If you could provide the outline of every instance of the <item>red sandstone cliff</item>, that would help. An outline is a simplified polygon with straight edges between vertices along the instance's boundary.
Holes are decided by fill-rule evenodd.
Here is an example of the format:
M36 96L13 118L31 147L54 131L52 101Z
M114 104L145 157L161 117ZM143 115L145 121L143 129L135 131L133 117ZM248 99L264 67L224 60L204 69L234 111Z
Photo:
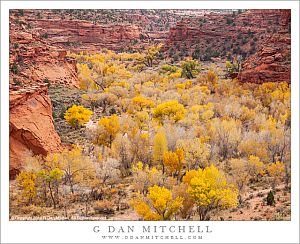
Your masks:
M280 13L280 24L279 22L280 29L277 33L273 33L260 47L259 51L247 58L242 64L242 69L238 77L241 82L251 82L255 83L272 82L291 82L291 68L290 64L291 52L291 38L289 29L290 27L290 11L281 10Z
M286 81L290 83L290 10L249 10L242 13L233 15L230 13L219 14L213 13L205 14L203 18L185 19L174 26L170 28L169 34L165 44L166 51L172 50L176 53L182 56L193 55L193 51L197 48L201 60L206 60L212 57L230 57L233 55L241 55L245 60L242 65L242 70L238 77L241 82L252 82L259 83L271 81Z
M31 151L34 154L39 154L46 155L48 152L59 151L61 147L61 142L59 137L55 130L52 115L52 108L50 99L49 99L47 86L33 86L33 87L10 92L10 114L9 118L10 144L10 178L13 178L19 171L23 164L25 155Z

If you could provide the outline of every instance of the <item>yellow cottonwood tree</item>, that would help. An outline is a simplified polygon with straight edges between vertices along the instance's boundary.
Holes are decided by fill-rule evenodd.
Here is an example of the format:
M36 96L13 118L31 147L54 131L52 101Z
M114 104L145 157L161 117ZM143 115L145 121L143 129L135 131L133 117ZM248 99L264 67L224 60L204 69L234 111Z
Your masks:
M39 177L41 181L42 179L43 184L49 189L49 193L53 204L53 208L55 209L58 203L59 195L59 183L60 181L64 175L64 173L61 169L57 168L51 169L43 169L37 173ZM47 191L44 193L47 194Z
M19 187L21 188L22 192L22 196L26 199L27 199L29 204L32 204L33 199L36 195L37 194L36 183L37 175L35 174L36 173L23 171L17 176L16 180Z
M173 174L178 176L181 169L182 169L184 162L184 153L183 149L179 148L174 152L170 151L166 151L163 155L163 163L166 168L167 166L168 171Z
M197 205L197 210L201 221L202 220L207 220L208 218L207 214L214 209L220 209L235 208L237 205L238 190L232 185L227 183L225 175L221 172L213 165L204 169L194 170L187 172L183 178L183 182L189 183L188 193L192 196L195 201Z
M272 187L274 191L276 186L280 181L281 181L284 176L285 172L284 171L284 163L282 162L277 161L276 163L272 163L268 165L267 170L272 178Z
M114 115L111 116L107 118L101 118L98 123L99 129L96 136L95 141L96 144L107 146L111 148L112 143L115 138L117 134L120 130L120 125L118 116L114 114Z
M151 167L151 168L147 165L142 163L142 161L132 165L132 170L134 181L134 185L133 183L135 190L136 190L144 195L148 193L149 186L150 187L156 185L158 185L162 183L162 179L163 177L162 172L155 167Z
M191 195L187 192L188 188L188 184L182 181L180 185L175 185L172 190L174 197L181 196L184 200L180 209L180 214L182 218L186 220L190 219L193 213L193 209L195 204L195 202Z
M72 150L65 150L61 153L57 153L58 160L60 163L60 167L63 172L64 172L66 180L70 187L71 192L74 193L74 187L76 184L80 184L84 185L90 179L94 178L95 176L95 168L89 157L83 154L82 149L81 147L73 145L73 146Z
M238 146L241 140L241 123L239 120L231 119L226 119L220 120L219 118L215 118L211 120L210 126L210 130L209 130L212 141L214 143L218 146L219 152L220 155L222 159L225 159L230 156L234 155L237 151Z
M236 159L234 158L229 161L231 169L232 177L239 191L238 199L240 204L243 202L242 195L244 192L245 188L249 181L250 175L248 174L247 165L247 161L243 159Z
M147 65L145 66L151 67L153 66L153 62L158 56L158 54L160 50L162 47L162 45L160 44L158 45L154 45L147 47L145 51L144 52L145 57L144 59L144 63Z
M181 139L177 140L176 147L180 148L184 151L184 155L186 163L187 169L189 170L191 169L204 168L209 165L209 161L208 161L210 154L210 145L206 143L203 143L200 138L197 138L193 139Z
M95 82L94 81L92 72L89 68L87 64L77 64L78 75L79 81L79 87L84 90L98 89L97 88L97 86Z
M171 191L163 187L160 187L156 185L149 188L149 192L146 198L139 197L131 202L136 212L145 220L171 220L175 213L178 212L183 202L183 197L178 197L174 198Z
M168 142L165 133L163 131L156 133L156 135L154 137L153 154L153 158L154 162L159 164L162 165L163 172L164 174L164 169L163 158L164 154L168 149Z
M175 100L171 101L169 101L158 105L153 111L153 117L157 119L162 123L165 118L167 118L171 120L172 121L176 122L184 118L185 112L184 106L177 101Z
M264 163L260 161L260 158L256 156L250 155L248 159L247 167L248 173L249 175L257 181L259 175L263 175L264 174L264 170L265 168Z
M77 128L81 125L82 125L89 121L93 112L88 109L87 109L82 106L78 106L74 104L73 106L66 111L64 117L66 120L72 127Z

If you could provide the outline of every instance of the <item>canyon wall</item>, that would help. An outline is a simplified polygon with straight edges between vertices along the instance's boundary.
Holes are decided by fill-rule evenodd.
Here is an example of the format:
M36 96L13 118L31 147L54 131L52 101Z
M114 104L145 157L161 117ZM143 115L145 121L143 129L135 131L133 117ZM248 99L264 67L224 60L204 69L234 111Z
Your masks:
M53 152L61 150L61 142L59 136L55 130L52 115L52 109L51 102L48 95L48 90L46 85L42 86L34 86L10 92L9 103L10 112L9 117L9 126L10 174L10 178L14 178L23 166L26 155L30 155L32 153L36 155L47 155L48 152Z
M271 34L261 45L258 51L254 54L250 56L244 61L242 65L242 69L238 77L239 81L244 82L264 83L265 82L291 82L291 45L290 24L291 16L289 10L280 10L280 21L279 28L278 32Z
M242 69L238 77L241 82L251 82L260 83L272 81L277 82L283 81L290 82L290 47L291 43L290 28L290 10L250 10L237 14L225 13L223 14L209 13L199 18L189 19L185 19L170 28L169 34L166 40L165 50L173 55L186 56L193 56L207 62L212 57L219 57L230 60L234 57L240 56L243 58Z

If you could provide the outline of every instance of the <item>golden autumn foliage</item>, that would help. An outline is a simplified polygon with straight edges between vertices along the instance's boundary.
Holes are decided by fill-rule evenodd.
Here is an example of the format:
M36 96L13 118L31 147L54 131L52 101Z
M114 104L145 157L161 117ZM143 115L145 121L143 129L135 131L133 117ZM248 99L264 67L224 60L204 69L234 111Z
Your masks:
M120 126L119 119L117 115L112 115L112 116L105 118L101 118L98 122L99 129L96 136L95 143L97 144L106 146L111 147L112 143L115 138L121 127Z
M242 200L242 195L244 192L245 188L247 185L249 181L250 176L248 172L247 166L247 162L245 159L241 159L232 158L229 162L231 168L230 173L231 171L233 181L234 181L237 188L238 188L239 192L238 199L239 197L239 203L242 203L243 199Z
M137 96L133 98L132 97L132 102L134 105L137 111L140 111L144 109L144 108L148 109L155 106L154 102L150 99L148 99L142 96Z
M218 84L218 76L213 70L209 70L206 75L205 79L208 86L212 92L215 92L216 89Z
M149 124L150 117L148 113L145 111L139 111L134 114L134 117L139 127L139 128L143 129L147 129L147 125Z
M213 165L204 169L189 171L186 174L183 178L183 182L189 183L188 193L194 198L198 207L198 211L200 220L205 220L207 216L207 213L213 209L218 209L235 208L237 205L237 200L238 192L236 188L232 185L227 183L225 175L221 172Z
M89 180L95 177L95 169L89 157L83 154L81 147L73 145L71 150L65 150L60 153L49 154L46 160L46 163L50 164L58 162L59 164L59 168L64 171L66 179L70 187L71 192L74 193L74 185L79 184L83 184L88 183Z
M80 89L70 88L71 99L67 99L60 104L60 100L56 98L56 87L49 88L49 94L55 98L55 106L53 112L55 126L64 143L77 143L71 149L39 156L33 156L26 158L22 171L17 177L17 187L14 193L22 206L32 204L41 208L54 207L53 215L63 215L67 218L76 211L80 215L85 206L85 216L117 219L124 211L133 218L139 217L144 220L196 220L198 214L201 220L229 218L235 219L256 217L251 207L253 200L271 187L279 186L277 190L279 201L289 200L291 149L291 108L290 85L284 82L271 82L260 84L247 82L242 84L236 79L224 79L220 74L224 74L224 67L205 62L201 68L198 61L189 59L183 60L170 59L155 45L134 53L117 53L103 48L100 53L81 53L68 55L76 59ZM64 111L72 98L83 106L73 105L64 114L65 121L61 122L56 112ZM227 69L228 74L236 69L235 64L228 63ZM281 198L283 182L288 193ZM133 209L127 204L131 200ZM263 211L259 217L265 218ZM245 210L248 214L239 214ZM70 128L67 123L78 130Z
M35 173L23 171L17 176L16 180L19 187L21 188L22 192L22 196L26 199L27 199L29 203L32 203L32 199L36 196L37 192L36 185L36 181L37 177Z
M184 106L177 101L170 101L157 105L157 106L153 111L153 117L157 119L162 123L164 119L168 118L170 120L176 122L184 118L185 112Z
M139 192L145 194L148 192L148 188L152 186L160 184L162 181L162 176L163 176L162 172L155 167L151 167L151 168L147 165L139 161L138 163L132 165L132 171L134 179L134 188Z
M154 162L162 162L163 160L164 153L167 151L168 147L168 142L165 133L163 131L156 133L156 135L154 137L154 143L153 154L153 158Z
M157 59L159 52L162 47L162 45L160 44L158 45L154 45L147 47L145 51L144 52L145 57L144 58L144 62L148 67L152 67L153 66L153 62L156 58Z
M149 188L149 192L146 198L139 197L131 202L136 212L145 220L171 220L174 214L179 210L182 205L183 201L183 197L179 197L173 198L171 191L165 188L155 185Z
M79 86L82 90L86 90L97 89L97 86L95 82L94 81L92 72L89 68L87 64L77 64L77 67L79 75Z
M82 125L89 121L93 112L88 109L87 109L82 106L73 105L73 106L66 111L64 117L66 120L72 127L77 128L81 125Z
M184 163L184 153L183 149L179 148L180 149L176 149L175 152L169 151L164 152L163 157L163 163L169 172L173 173L178 174L182 168Z
M253 177L254 178L257 180L259 175L263 175L264 173L265 166L263 162L260 161L259 157L251 155L250 157L249 155L247 167L249 176Z
M284 176L285 172L284 166L285 167L284 163L282 162L277 161L276 163L272 163L267 166L267 170L272 178L273 179L272 184L273 189L275 189L277 183L278 184Z
M172 191L174 195L174 197L178 197L179 196L183 198L184 199L181 207L179 211L182 218L185 219L190 219L192 215L194 206L195 205L195 201L192 196L188 193L188 184L184 182L182 182L178 185L174 185L174 188L173 186Z
M230 156L234 155L235 150L236 151L239 144L241 140L241 123L239 120L231 119L231 118L220 120L219 118L215 118L211 121L209 129L211 138L218 147L220 156L224 159L225 159Z
M197 138L193 139L181 139L177 140L176 147L183 150L186 163L187 170L201 168L207 167L209 162L208 161L210 154L210 145L206 143L203 143L200 138Z

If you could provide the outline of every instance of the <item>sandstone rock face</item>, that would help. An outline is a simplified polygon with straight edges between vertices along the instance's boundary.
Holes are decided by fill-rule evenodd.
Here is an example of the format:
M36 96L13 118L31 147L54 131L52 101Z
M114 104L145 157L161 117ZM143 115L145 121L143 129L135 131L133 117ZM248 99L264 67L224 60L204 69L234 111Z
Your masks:
M290 22L290 14L286 11L281 11L281 29L276 33L275 33L262 44L259 51L247 58L242 64L242 69L239 74L238 79L242 82L262 83L267 82L291 82L291 68L290 64L291 50L291 41L290 32L288 31Z
M261 83L270 81L275 82L290 81L290 10L249 10L234 16L231 14L223 14L219 15L214 13L205 14L204 17L197 20L184 20L171 27L166 43L165 47L167 51L171 49L183 56L192 55L195 46L199 49L199 53L214 56L229 57L233 55L241 55L245 60L242 64L242 69L238 77L241 82L248 82Z
M10 133L9 137L10 159L10 178L13 179L22 167L24 161L24 157L31 152L34 154L38 154L45 155L49 152L59 151L61 148L61 142L59 137L54 128L52 113L51 101L48 96L48 91L47 86L33 86L33 87L10 92L10 104L9 129Z
M48 20L34 20L28 19L33 22L33 24L36 28L40 28L39 33L47 33L47 41L52 45L79 45L76 47L69 48L74 50L81 51L87 50L88 51L95 51L101 48L105 48L114 50L123 48L130 43L131 40L139 39L141 33L140 28L134 25L107 25L103 26L98 24L93 24L89 22L85 21L73 20L68 21Z
M10 81L11 87L17 85L19 86L31 84L45 83L46 82L52 84L61 84L78 87L78 82L76 64L74 60L67 56L67 50L54 46L43 40L35 29L29 29L22 24L14 24L14 17L11 17L10 32L10 57L9 61L11 70L10 75Z
M225 13L221 14L211 13L204 14L203 17L191 19L183 20L170 29L165 48L169 52L171 50L181 56L192 56L195 49L198 49L199 58L203 60L209 59L213 57L222 57L230 60L234 56L240 56L245 60L242 64L242 69L238 77L241 82L251 82L260 83L272 81L277 82L285 81L290 83L290 10L248 10L238 14Z

